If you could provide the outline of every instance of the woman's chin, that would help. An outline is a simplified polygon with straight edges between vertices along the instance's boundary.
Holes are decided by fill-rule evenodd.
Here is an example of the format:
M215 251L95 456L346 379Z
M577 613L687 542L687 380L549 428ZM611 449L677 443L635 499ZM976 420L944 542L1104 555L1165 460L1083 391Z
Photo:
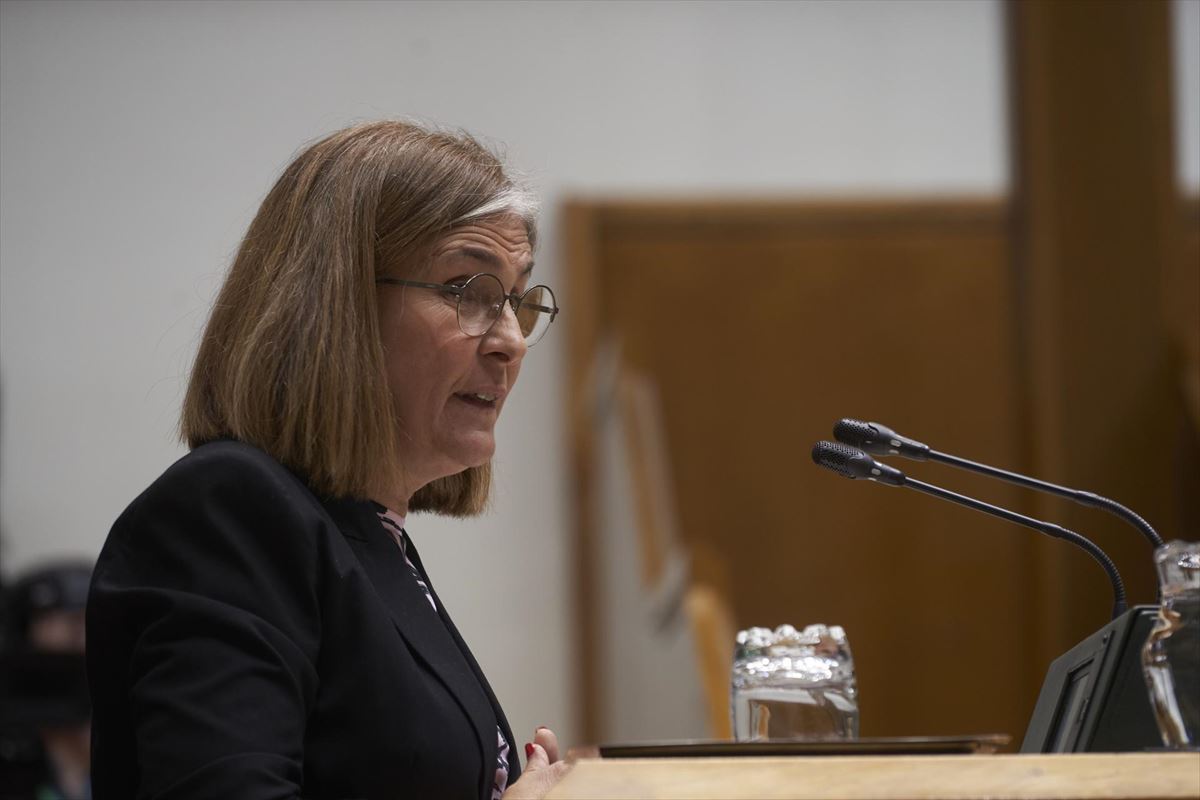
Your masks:
M453 453L451 459L457 466L456 472L460 472L466 469L483 466L491 461L495 452L495 441L493 436L487 436L471 437L460 443Z

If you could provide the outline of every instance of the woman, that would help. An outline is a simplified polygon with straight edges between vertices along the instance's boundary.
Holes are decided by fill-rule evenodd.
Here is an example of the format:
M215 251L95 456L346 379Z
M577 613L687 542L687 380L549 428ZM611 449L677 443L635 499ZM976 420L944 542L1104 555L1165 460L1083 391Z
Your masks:
M521 772L517 742L489 685L457 631L404 530L405 515L418 509L459 516L480 513L488 495L495 423L527 351L558 314L551 291L531 284L535 205L506 174L497 158L467 136L433 132L401 122L375 122L340 131L309 147L288 167L263 202L234 260L203 337L184 402L181 432L192 450L140 495L114 524L96 567L88 608L88 670L93 699L94 798L539 798L564 771L552 731L538 728Z

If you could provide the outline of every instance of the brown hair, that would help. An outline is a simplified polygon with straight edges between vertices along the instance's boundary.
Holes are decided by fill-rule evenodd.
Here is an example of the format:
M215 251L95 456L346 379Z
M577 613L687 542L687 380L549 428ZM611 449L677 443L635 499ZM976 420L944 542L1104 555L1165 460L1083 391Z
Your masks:
M533 242L535 209L529 194L507 175L499 158L466 134L433 131L405 122L381 121L343 129L309 146L288 166L263 201L242 242L214 306L193 367L181 415L180 435L191 448L219 438L234 438L257 446L306 477L313 489L328 496L368 497L384 477L401 474L400 432L387 382L375 296L375 278L385 272L415 269L421 254L435 239L465 221L508 213L523 217ZM412 497L408 508L461 516L480 513L490 491L490 464L431 482Z

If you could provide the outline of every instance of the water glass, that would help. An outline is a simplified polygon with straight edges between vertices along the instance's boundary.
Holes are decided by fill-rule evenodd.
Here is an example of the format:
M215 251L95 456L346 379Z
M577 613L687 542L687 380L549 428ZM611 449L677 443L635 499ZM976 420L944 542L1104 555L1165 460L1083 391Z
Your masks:
M791 625L783 625L772 631L766 628L752 628L738 632L732 678L731 707L735 740L756 741L774 739L849 739L858 737L859 717L853 659L845 633L841 627L816 624L799 631Z

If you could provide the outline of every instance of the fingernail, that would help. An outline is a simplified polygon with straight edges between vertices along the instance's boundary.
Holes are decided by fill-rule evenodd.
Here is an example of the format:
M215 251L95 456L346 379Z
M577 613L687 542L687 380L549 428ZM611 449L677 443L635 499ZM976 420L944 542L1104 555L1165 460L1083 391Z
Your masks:
M539 725L535 730L549 730L547 726L543 725Z
M526 743L524 747L527 759L533 756L534 750L534 746L530 743Z

